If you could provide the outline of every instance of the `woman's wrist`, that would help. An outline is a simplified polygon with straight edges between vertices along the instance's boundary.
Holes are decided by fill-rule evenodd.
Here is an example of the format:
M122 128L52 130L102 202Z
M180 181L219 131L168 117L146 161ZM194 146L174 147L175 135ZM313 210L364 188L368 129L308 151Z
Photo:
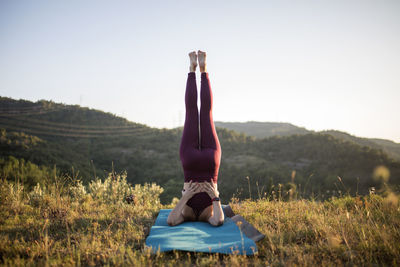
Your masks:
M219 198L219 193L217 192L212 192L214 193L210 194L209 195L211 199L218 198Z

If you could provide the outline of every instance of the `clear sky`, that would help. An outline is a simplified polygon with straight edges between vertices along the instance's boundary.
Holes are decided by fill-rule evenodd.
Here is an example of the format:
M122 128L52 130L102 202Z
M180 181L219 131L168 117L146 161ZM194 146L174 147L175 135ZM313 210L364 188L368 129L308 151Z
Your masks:
M70 104L77 104L113 113L133 121L156 127L176 127L184 124L184 94L189 60L187 54L191 51L200 49L206 51L208 56L208 70L214 95L214 119L221 121L256 121L287 122L313 130L336 129L358 136L384 138L400 142L400 1L375 0L287 1L283 0L267 1L166 1L108 1L92 0L44 1L0 0L0 95L20 99L36 100L43 99Z

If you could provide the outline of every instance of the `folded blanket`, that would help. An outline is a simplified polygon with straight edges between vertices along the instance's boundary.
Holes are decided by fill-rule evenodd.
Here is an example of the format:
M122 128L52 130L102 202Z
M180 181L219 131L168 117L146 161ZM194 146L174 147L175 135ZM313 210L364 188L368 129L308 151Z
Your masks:
M179 225L171 227L166 222L171 209L164 209L160 211L155 223L152 227L149 235L146 240L146 245L152 248L152 252L162 252L166 251L179 250L195 252L224 253L222 254L237 254L252 255L257 252L257 247L255 243L240 231L237 225L228 217L226 217L223 225L216 227L204 222L185 222Z

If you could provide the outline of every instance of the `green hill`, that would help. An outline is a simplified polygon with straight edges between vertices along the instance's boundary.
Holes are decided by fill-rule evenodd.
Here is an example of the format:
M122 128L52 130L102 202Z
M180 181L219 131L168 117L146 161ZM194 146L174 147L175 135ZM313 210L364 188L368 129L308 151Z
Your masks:
M260 122L253 121L243 122L245 123L237 122L224 122L216 121L215 123L216 127L226 128L232 130L248 135L253 136L257 138L262 138L274 136L278 135L281 136L286 136L296 134L306 134L312 132L302 127L298 127L289 123Z
M0 98L0 149L1 166L12 166L23 160L27 166L45 167L81 179L86 185L96 177L104 178L109 172L127 171L127 180L133 184L143 184L147 182L155 182L165 189L160 199L165 203L170 201L175 196L179 197L183 180L183 173L179 158L179 147L182 129L158 129L135 123L108 113L78 106L65 105L47 101L32 102L7 98ZM400 185L400 162L388 156L383 150L336 138L329 134L319 133L307 133L299 135L275 136L259 139L222 128L217 128L223 152L219 178L220 189L223 199L227 200L234 196L241 198L257 197L274 192L286 197L290 194L324 199L348 191L352 194L367 194L370 187L379 187L381 182L372 178L375 167L382 165L389 169L390 175L389 183L395 186ZM38 176L25 176L25 183L32 186ZM10 178L23 175L14 173L12 167L6 167Z
M216 126L239 132L251 136L258 138L263 138L275 136L285 136L297 134L301 134L315 133L314 131L310 131L304 128L287 123L261 122L250 121L248 122L215 122ZM328 130L326 131L321 131L322 134L328 134L340 139L356 143L356 144L382 150L395 159L400 160L400 144L390 140L371 138L365 138L353 136L347 133L334 130Z
M356 143L360 145L367 146L377 149L381 149L387 153L390 156L398 160L400 160L400 144L394 142L390 140L381 139L373 138L366 138L356 137L344 132L337 131L333 130L328 130L330 131L323 131L320 133L324 133L329 134L337 138L338 138Z

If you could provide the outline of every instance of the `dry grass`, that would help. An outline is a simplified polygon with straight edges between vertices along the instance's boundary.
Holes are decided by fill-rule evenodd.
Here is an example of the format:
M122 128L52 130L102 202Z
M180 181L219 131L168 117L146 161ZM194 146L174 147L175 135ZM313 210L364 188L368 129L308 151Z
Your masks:
M271 265L288 265L313 266L345 264L366 265L380 264L398 266L400 259L400 212L396 196L392 194L386 198L376 195L372 195L364 197L346 197L331 199L330 201L320 202L301 200L286 202L260 200L256 202L248 201L232 204L234 211L241 214L266 235L266 239L258 243L259 251L259 257L264 258Z
M21 185L14 185L4 181L0 181L0 264L7 266L74 266L78 265L91 266L109 265L124 266L203 266L207 265L220 266L257 266L268 265L272 266L371 265L400 265L400 213L397 196L391 193L384 198L374 194L364 197L343 197L324 202L316 202L304 200L288 201L289 202L264 200L239 202L233 199L231 205L235 212L240 214L265 234L266 238L258 243L259 252L257 256L248 257L244 256L178 252L151 254L144 246L145 236L154 221L158 211L162 207L158 199L162 189L155 185L136 186L132 187L126 183L124 176L110 176L105 182L95 181L87 188L78 183L73 187L65 188L55 185L50 185L46 188L37 187L31 192L25 192ZM125 200L125 196L135 194L133 202L129 205Z

